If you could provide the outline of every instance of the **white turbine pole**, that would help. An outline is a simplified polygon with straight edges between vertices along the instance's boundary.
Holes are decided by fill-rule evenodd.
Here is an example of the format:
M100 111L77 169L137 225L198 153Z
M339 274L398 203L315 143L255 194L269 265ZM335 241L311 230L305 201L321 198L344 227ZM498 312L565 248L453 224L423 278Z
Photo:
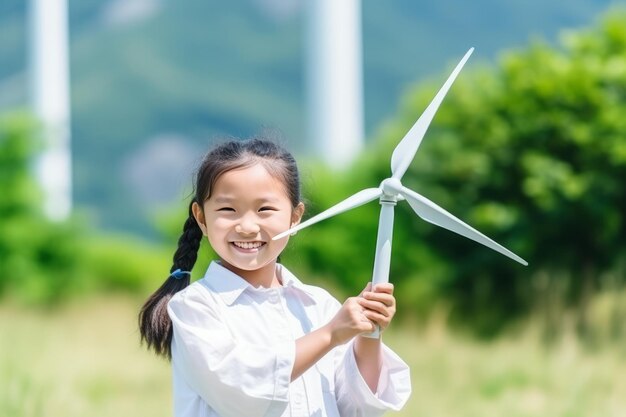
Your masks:
M71 173L70 128L69 74L68 51L68 9L67 0L30 0L30 80L32 108L42 127L45 150L37 163L37 175L44 192L44 209L49 218L56 220L64 220L71 212Z
M317 0L307 2L308 37L307 56L307 94L308 108L307 112L308 136L315 152L331 165L340 166L350 162L361 149L363 140L363 109L361 19L360 0Z

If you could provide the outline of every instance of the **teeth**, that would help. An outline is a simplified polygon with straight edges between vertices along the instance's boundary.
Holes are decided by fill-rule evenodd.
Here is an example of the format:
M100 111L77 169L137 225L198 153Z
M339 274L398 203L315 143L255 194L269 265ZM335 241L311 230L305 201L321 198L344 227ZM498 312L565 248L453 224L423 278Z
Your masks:
M240 248L247 249L255 249L260 247L264 244L261 242L233 242L234 245Z

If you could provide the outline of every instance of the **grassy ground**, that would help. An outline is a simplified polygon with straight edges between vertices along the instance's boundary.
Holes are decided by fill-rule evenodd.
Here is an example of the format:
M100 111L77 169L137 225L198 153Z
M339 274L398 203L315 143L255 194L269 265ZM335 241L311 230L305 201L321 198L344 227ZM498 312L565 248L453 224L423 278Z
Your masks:
M388 330L385 339L412 366L413 396L404 411L389 415L406 416L487 417L492 416L609 417L626 416L626 350L616 344L585 349L572 337L565 336L550 348L544 347L535 332L528 331L487 343L473 341L450 332L442 325L434 322L424 330L417 331L407 326ZM56 312L30 311L5 304L0 306L0 416L15 417L85 417L114 416L155 417L171 415L171 399L169 365L138 347L136 313L139 302L121 298L107 298L68 306Z
M33 312L0 305L0 402L0 416L15 417L52 417L169 416L171 408L169 369L166 363L149 355L139 347L136 326L136 303L119 298L69 306L58 312Z

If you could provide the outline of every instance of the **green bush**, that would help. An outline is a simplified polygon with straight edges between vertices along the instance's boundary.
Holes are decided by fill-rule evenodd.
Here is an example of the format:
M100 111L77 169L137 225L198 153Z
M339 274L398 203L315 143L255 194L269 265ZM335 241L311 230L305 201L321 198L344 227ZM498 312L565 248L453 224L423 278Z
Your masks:
M53 303L68 295L77 288L80 259L80 246L75 238L80 229L74 221L54 223L48 220L43 214L40 190L31 173L32 159L41 148L40 143L36 140L37 132L36 126L26 114L13 114L0 118L0 296L8 295L29 303Z
M171 255L162 247L145 241L135 236L118 234L112 235L97 234L84 239L84 259L86 270L83 275L85 287L91 292L120 292L143 295L157 288L167 277L171 263Z
M120 291L142 295L159 285L167 276L170 266L171 254L161 246L144 241L139 238L125 235L106 235L101 232L89 229L77 214L66 221L52 222L43 214L40 189L32 174L32 160L42 148L37 139L38 132L35 124L27 114L12 114L1 117L0 122L0 297L11 298L21 303L47 306L57 304L75 296L107 291Z
M626 189L623 185L626 169L626 12L614 10L593 28L567 34L559 48L537 42L526 49L506 54L496 67L471 70L471 66L462 73L441 106L411 167L402 180L404 185L425 196L529 261L526 268L483 246L420 220L403 201L397 205L390 279L399 287L398 297L404 311L428 310L435 299L453 304L453 316L472 323L483 335L493 332L509 320L556 295L567 306L578 308L583 324L589 299L602 284L603 272L614 270L626 252ZM302 269L329 278L354 295L370 279L378 219L377 203L372 203L318 224L294 237L300 249L290 259ZM311 214L321 211L361 189L374 186L390 175L389 161L394 148L434 96L446 74L435 82L420 85L408 94L397 117L384 126L362 156L344 172L334 172L326 167L312 166L304 175L315 179L307 185L307 196L313 203Z

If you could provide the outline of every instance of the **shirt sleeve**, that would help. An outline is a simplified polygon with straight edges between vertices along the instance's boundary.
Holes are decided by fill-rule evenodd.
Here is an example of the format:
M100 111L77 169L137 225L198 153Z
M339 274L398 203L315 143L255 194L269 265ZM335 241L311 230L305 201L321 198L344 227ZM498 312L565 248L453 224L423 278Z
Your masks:
M390 348L383 344L382 349L382 366L376 394L372 392L358 370L353 348L354 342L353 340L336 351L335 359L337 362L335 379L337 403L341 416L380 416L389 410L399 411L404 405L411 393L410 371L408 365L394 352Z
M295 342L272 346L255 345L234 339L226 325L221 318L218 306L207 302L207 297L200 294L189 287L184 293L177 294L168 305L168 311L173 327L172 358L173 366L177 367L188 385L212 408L222 417L261 416L280 416L288 405L288 393L292 370L295 359Z
M374 417L382 415L389 410L399 411L403 407L410 396L411 390L410 370L407 364L394 352L390 348L383 344L381 349L382 359L382 366L376 393L372 392L359 371L354 353L354 340L334 349L335 375L335 396L341 417L352 416ZM327 317L332 317L342 306L336 299L332 298L325 304L325 313Z

